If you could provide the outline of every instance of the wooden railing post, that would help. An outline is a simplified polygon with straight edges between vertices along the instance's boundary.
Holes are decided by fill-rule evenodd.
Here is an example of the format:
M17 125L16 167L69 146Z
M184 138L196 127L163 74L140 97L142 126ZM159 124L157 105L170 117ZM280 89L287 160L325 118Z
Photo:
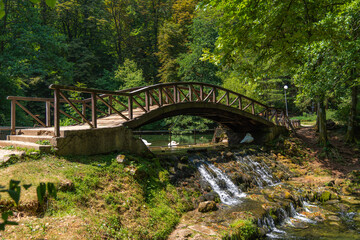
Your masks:
M252 102L252 114L255 114L255 109L254 102Z
M145 107L146 111L150 111L150 103L151 105L150 101L149 92L148 90L146 91L145 92Z
M49 127L51 126L51 106L50 101L46 101L46 126Z
M177 89L177 85L174 85L173 94L174 102L176 105L177 101L177 94L178 96L177 91L178 93Z
M15 135L16 133L16 102L15 100L11 100L11 135Z
M59 105L60 101L59 96L59 90L57 87L54 91L54 136L56 137L60 137L60 129L59 112Z
M212 102L215 103L216 103L216 89L217 88L213 87L213 93Z
M192 102L192 89L190 84L189 87L189 101Z
M82 113L85 118L86 116L86 103L84 102L82 102ZM82 120L83 124L85 121L83 118Z
M132 120L133 118L133 96L129 95L131 96L128 96L128 109L129 119Z
M229 93L227 90L226 95L226 105L229 106Z
M242 110L242 98L243 97L239 96L239 109Z
M113 98L110 94L109 99L109 105L113 106L112 105L112 102ZM108 114L111 115L112 114L112 110L109 106L108 108Z
M91 93L91 97L92 109L92 124L94 128L97 128L97 121L96 106L96 93Z
M163 104L162 91L163 91L161 87L159 89L159 102L160 108Z
M203 86L201 83L200 88L200 94L199 92L200 97L200 101L203 101Z

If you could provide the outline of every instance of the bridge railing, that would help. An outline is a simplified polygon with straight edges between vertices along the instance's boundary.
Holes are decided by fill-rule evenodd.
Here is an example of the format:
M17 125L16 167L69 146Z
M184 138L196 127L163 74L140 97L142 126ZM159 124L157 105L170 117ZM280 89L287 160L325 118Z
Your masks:
M200 102L220 104L239 109L250 114L258 116L272 122L277 125L281 125L290 128L291 124L284 111L280 109L269 107L255 100L235 92L212 84L193 82L181 82L177 83L170 83L160 84L117 91L112 91L57 85L50 85L50 89L54 90L54 98L43 98L19 97L9 96L8 99L11 100L11 134L15 134L16 124L16 105L21 108L43 127L49 127L54 126L54 136L60 136L60 113L80 124L86 123L92 128L97 128L97 121L100 116L107 116L112 114L116 114L125 121L129 121L142 114L166 105L186 103L187 102ZM43 102L45 107L45 117L41 117L32 113L18 101L28 101ZM88 97L74 99L64 92L76 92ZM72 109L75 114L71 115L61 108L60 104L65 104ZM53 125L51 122L51 109L53 112ZM91 113L91 119L87 117L89 110Z

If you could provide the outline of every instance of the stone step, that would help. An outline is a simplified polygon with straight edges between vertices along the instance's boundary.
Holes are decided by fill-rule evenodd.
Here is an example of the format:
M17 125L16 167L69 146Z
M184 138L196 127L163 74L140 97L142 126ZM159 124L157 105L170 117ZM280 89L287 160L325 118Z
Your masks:
M34 128L30 129L20 129L16 130L16 135L23 135L40 136L54 136L54 128Z
M52 146L50 145L41 145L34 143L18 141L14 141L2 140L0 142L0 147L7 147L11 146L16 147L30 149L37 150L41 152L50 152Z
M30 135L8 135L7 138L7 140L12 141L16 141L27 142L36 143L39 141L46 141L46 140L50 142L50 144L53 144L54 137L53 136L41 135L34 136Z

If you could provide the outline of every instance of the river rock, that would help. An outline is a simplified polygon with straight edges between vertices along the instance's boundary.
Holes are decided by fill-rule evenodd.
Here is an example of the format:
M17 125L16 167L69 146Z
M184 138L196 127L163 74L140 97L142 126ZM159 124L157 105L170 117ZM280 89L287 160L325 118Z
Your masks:
M171 240L186 240L190 238L193 233L191 230L187 229L180 229L176 230L170 235L168 239Z
M328 220L335 221L340 221L341 220L338 216L334 215L331 215L327 217Z
M220 202L220 200L219 195L215 192L211 191L213 192L210 192L201 196L199 199L201 203L202 202L209 201Z
M215 201L204 201L206 202L202 202L199 204L198 211L201 212L205 212L216 211L217 209L217 207Z

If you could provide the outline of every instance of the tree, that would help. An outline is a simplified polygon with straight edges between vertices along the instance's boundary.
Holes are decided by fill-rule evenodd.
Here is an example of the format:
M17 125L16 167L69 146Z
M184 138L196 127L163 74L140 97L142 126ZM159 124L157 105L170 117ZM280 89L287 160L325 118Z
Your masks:
M216 60L221 64L230 66L245 62L248 66L256 66L257 74L259 78L273 78L277 76L292 76L297 69L304 67L309 61L305 60L307 55L312 55L305 50L312 51L317 44L326 41L331 33L332 29L327 33L322 24L318 24L326 18L329 13L335 14L339 12L342 6L346 1L341 3L332 0L310 1L294 1L290 0L282 1L246 1L206 0L203 5L203 9L216 9L219 13L219 36L215 53ZM327 119L320 117L322 129L320 127L320 144L327 145L326 120ZM318 102L319 100L319 111L323 117L325 112L323 94L319 92ZM321 64L313 64L313 69L307 69L306 71L312 71L319 77L317 67L322 66ZM311 78L316 82L327 82L325 80ZM309 84L308 87L312 89L314 85Z

